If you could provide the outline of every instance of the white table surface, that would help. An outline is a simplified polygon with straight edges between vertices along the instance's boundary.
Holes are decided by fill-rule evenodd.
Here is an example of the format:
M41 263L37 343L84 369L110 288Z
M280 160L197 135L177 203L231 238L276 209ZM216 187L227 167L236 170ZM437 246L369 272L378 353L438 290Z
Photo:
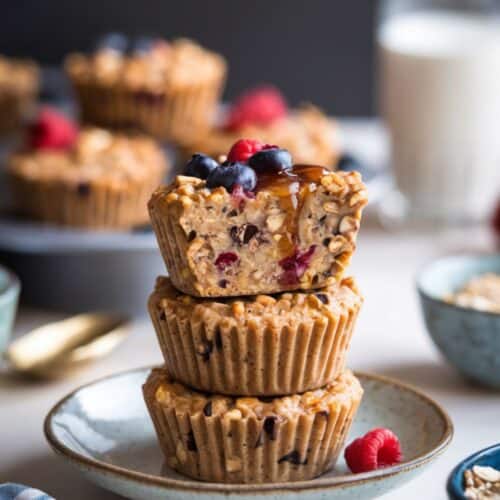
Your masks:
M424 474L406 486L385 496L385 500L445 499L445 480L452 467L464 456L499 440L499 395L467 384L441 359L424 329L414 286L414 274L420 266L435 255L457 251L494 248L488 231L480 228L474 232L460 230L444 233L389 233L366 224L362 231L352 269L366 297L365 303L350 352L350 365L355 368L391 376L418 386L442 404L449 412L455 424L455 437L448 451ZM42 427L44 417L53 404L72 389L96 378L122 370L160 362L160 355L152 327L145 318L135 323L131 337L108 358L65 380L49 383L36 383L18 380L5 376L0 377L0 482L11 481L26 483L47 491L58 499L84 500L110 500L118 497L88 483L52 453L44 439ZM45 312L21 308L16 327L16 334L60 316Z

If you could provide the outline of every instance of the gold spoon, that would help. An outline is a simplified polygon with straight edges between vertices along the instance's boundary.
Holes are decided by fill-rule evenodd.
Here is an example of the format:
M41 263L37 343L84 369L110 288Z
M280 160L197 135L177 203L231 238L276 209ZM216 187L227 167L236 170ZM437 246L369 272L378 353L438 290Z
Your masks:
M122 316L100 313L88 313L77 315L63 320L47 324L33 330L12 343L6 351L5 356L12 370L21 374L32 375L45 378L58 376L65 372L102 357L109 353L125 338L129 331L129 319Z

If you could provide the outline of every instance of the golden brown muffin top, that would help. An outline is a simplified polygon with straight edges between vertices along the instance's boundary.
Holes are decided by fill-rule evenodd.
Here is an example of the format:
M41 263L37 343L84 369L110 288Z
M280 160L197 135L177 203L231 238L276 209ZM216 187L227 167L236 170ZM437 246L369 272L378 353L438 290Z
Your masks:
M83 182L96 183L103 182L119 188L132 182L140 181L145 177L150 177L152 171L160 171L166 168L166 160L164 154L155 141L146 136L115 133L99 128L88 128L80 131L74 146L67 150L53 150L47 149L23 151L15 154L10 158L9 169L13 174L42 181L51 181L55 180L78 184Z
M146 90L156 92L161 92L172 87L196 86L218 78L225 72L225 60L217 54L207 50L187 39L178 39L171 42L160 40L149 50L142 53L124 54L109 48L100 49L89 55L80 53L70 54L66 60L65 67L71 78L80 83L92 83L105 86L119 86L134 90Z
M164 310L166 314L173 314L180 319L200 316L205 319L220 322L234 323L237 327L251 322L266 323L278 326L282 321L289 324L291 318L297 321L314 320L325 317L325 321L349 310L359 309L362 303L362 297L353 278L345 278L339 283L335 283L325 288L308 291L285 292L272 295L264 295L224 298L212 298L208 299L192 297L176 290L167 277L158 277L151 299L154 305Z
M269 144L278 144L283 148L290 151L296 163L314 163L329 166L335 165L340 148L337 142L336 124L317 107L310 105L303 105L285 116L266 125L247 125L235 131L229 130L219 127L214 127L201 136L193 137L187 135L182 141L185 149L190 152L203 151L216 159L221 155L226 155L232 144L242 137L253 139Z
M146 385L146 393L155 398L156 402L165 407L174 408L178 414L194 415L202 413L206 416L219 416L225 419L262 418L272 415L286 419L323 412L327 414L337 409L340 405L351 404L353 400L360 400L363 390L358 380L348 369L332 383L320 389L290 396L270 398L242 397L237 398L217 395L210 395L197 392L171 380L164 369L154 369Z

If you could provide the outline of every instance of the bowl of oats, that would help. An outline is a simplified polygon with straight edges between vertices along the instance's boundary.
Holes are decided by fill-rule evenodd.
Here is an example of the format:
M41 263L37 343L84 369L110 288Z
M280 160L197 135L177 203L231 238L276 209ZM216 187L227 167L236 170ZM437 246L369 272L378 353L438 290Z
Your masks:
M467 378L486 386L500 390L500 254L460 255L443 257L429 263L417 276L417 286L426 327L434 342L445 358Z
M469 499L480 500L487 499L491 500L500 498L500 444L496 444L472 454L456 466L451 473L448 479L447 486L448 495L451 500L460 500Z

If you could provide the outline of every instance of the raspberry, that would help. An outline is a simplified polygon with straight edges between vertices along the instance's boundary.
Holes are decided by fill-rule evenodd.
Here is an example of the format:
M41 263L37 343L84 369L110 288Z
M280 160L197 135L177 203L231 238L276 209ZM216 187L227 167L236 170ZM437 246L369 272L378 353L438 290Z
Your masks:
M227 161L231 163L238 162L246 162L254 154L262 150L264 146L260 141L251 139L241 139L234 143L229 152L227 157Z
M226 123L226 128L230 130L238 130L248 125L268 125L277 120L283 117L287 114L287 105L285 100L281 93L274 87L267 85L258 87L243 94L235 101L229 111Z
M391 430L382 428L376 428L369 432L364 436L353 441L345 450L345 459L351 471L354 473L366 472L393 465L400 462L402 458L401 446L398 438Z
M233 252L222 252L217 258L215 262L216 267L221 271L225 270L227 266L228 267L232 265L236 262L238 261L238 256Z
M39 149L66 149L70 147L75 143L78 133L77 126L65 116L52 108L44 107L40 112L35 122L28 128L28 140L30 148Z
M294 285L299 283L299 279L305 272L309 266L310 262L315 250L316 245L311 245L309 249L302 253L296 250L294 254L279 261L278 263L284 271L279 280L282 285Z

